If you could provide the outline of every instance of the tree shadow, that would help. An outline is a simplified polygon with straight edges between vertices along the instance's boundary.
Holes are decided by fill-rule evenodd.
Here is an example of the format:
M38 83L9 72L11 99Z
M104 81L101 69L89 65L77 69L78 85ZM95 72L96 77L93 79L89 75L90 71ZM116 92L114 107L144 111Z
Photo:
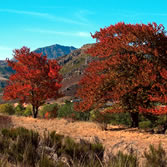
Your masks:
M12 121L10 117L11 116L4 115L0 115L0 130L4 128L8 128L12 127Z

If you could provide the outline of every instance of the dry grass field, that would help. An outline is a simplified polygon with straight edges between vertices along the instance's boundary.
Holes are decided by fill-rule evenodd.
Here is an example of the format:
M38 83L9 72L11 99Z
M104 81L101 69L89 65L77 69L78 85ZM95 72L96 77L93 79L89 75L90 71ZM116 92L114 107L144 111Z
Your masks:
M0 115L0 128L13 127L20 127L20 126L37 131L43 136L44 132L49 133L47 132L55 131L59 134L63 134L63 135L72 137L75 141L80 141L80 139L84 139L91 142L94 142L98 140L104 145L106 149L105 152L106 159L109 152L117 153L119 150L127 153L131 151L133 149L135 151L141 160L143 157L143 153L149 149L149 145L152 144L156 146L158 146L160 142L161 144L166 151L167 151L167 135L157 134L150 134L145 132L141 132L137 129L133 128L128 128L121 126L108 126L108 130L106 131L101 130L100 126L97 124L90 122L74 122L70 120L60 119L35 119L30 117L26 117L8 116Z

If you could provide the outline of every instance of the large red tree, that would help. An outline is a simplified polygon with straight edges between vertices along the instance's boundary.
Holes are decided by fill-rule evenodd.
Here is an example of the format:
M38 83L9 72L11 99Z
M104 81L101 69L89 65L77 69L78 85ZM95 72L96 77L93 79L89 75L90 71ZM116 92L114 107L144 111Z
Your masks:
M60 67L57 62L56 60L47 60L47 56L42 56L42 54L40 53L30 52L30 49L26 47L22 47L21 49L16 49L14 52L14 61L7 59L8 65L8 66L12 67L13 70L15 70L15 74L11 75L9 79L8 85L5 87L3 97L6 100L17 99L22 103L28 103L32 105L33 107L33 117L36 118L37 116L39 107L43 104L44 104L47 99L53 98L57 99L60 95L59 90L61 88L61 84L60 83L62 79L61 75L59 73Z
M82 99L75 107L78 110L87 111L93 108L98 108L104 105L109 100L117 101L119 104L116 108L110 109L110 112L122 112L126 111L130 112L132 120L132 127L138 127L138 112L144 112L158 114L163 114L167 113L166 109L155 109L155 103L159 102L163 104L167 103L167 36L163 26L155 23L151 24L132 24L118 23L118 24L103 28L103 29L91 36L98 41L87 51L92 57L97 57L95 61L90 64L86 70L84 75L80 82L80 87L76 95Z

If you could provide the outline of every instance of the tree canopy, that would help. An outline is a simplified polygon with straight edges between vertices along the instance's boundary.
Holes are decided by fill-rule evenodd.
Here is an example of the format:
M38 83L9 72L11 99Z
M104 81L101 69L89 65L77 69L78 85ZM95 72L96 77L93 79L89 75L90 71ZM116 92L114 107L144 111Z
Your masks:
M113 101L118 103L117 107L112 107L108 112L123 112L127 111L133 114L141 112L144 112L156 114L167 114L167 108L165 107L157 109L154 105L158 102L162 104L167 104L167 37L165 29L162 25L157 25L156 23L144 24L126 24L122 22L101 29L92 36L97 42L86 52L97 59L91 63L85 71L84 75L80 82L80 87L76 95L82 99L79 103L75 104L76 110L88 111L94 108L101 108L107 101L112 99Z
M14 59L13 61L8 59L7 60L9 66L14 70L15 70L15 74L12 74L9 79L8 85L5 87L3 97L6 100L17 99L22 103L28 103L32 104L33 108L33 116L37 118L38 110L39 106L40 106L45 103L46 100L52 98L57 99L60 95L59 90L61 87L61 83L60 83L62 79L61 75L59 74L60 68L56 60L47 60L47 56L42 56L42 54L40 53L30 52L30 49L26 47L22 47L21 49L16 49L14 52Z

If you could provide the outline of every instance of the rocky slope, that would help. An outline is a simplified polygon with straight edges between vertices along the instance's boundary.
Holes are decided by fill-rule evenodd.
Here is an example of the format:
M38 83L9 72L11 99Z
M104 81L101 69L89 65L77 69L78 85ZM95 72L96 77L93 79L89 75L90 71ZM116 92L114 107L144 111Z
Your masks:
M75 50L68 55L61 57L57 59L60 65L62 65L61 74L62 72L63 78L62 85L63 83L62 89L63 93L67 96L71 96L74 97L76 92L77 86L78 88L78 83L82 76L85 68L87 67L88 63L89 63L93 60L92 59L87 53L86 55L86 50L92 46L92 44L88 44L84 45L80 48Z

